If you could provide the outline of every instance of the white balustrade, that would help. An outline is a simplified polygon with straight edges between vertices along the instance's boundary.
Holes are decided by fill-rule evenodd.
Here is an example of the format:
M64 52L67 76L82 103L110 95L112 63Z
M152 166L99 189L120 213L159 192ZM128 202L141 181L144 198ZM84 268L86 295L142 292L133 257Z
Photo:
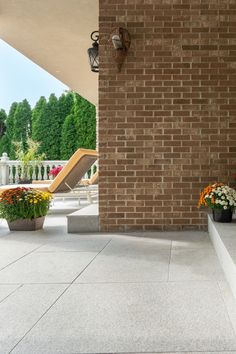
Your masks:
M23 176L23 171L24 167L21 161L14 160L10 160L5 152L0 158L0 185L17 184ZM50 179L49 172L52 168L59 166L63 166L68 162L64 160L56 160L52 161L46 160L37 163L36 161L30 161L28 164L26 174L26 178L30 180L40 180L38 181L46 180ZM87 172L84 178L90 177L95 173L98 168L97 160L93 166L92 166L89 175Z
M40 180L40 181L49 179L49 171L53 168L57 166L64 166L68 161L62 160L57 160L51 161L47 160L39 162L34 161L30 161L25 169L21 161L14 160L10 160L5 152L0 158L0 185L17 184L23 176L23 171L25 172L23 177L32 180Z

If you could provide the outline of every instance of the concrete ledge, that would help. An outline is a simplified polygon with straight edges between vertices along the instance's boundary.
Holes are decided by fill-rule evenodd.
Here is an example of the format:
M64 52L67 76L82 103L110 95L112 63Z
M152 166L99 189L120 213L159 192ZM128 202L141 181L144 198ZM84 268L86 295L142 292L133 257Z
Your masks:
M213 244L218 257L234 296L236 299L236 218L233 219L232 223L220 223L214 222L211 215L208 215L208 230Z
M98 204L92 204L79 210L67 216L67 229L68 233L78 233L83 232L81 233L99 232L99 221L98 208Z

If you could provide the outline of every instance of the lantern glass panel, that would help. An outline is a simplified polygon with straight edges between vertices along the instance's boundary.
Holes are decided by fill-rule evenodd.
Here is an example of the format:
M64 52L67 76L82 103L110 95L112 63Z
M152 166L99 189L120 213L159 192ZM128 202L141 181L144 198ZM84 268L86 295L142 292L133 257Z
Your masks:
M98 72L99 70L99 57L98 44L94 42L93 47L92 47L88 49L89 63L90 61L91 70L94 72Z

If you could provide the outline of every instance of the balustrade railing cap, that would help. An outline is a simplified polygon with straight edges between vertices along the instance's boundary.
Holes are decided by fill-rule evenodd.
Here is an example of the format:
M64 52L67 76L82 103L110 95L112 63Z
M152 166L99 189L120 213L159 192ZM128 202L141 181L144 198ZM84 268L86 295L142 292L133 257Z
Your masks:
M8 156L6 152L4 152L3 154L2 152L1 161L3 162L9 160Z

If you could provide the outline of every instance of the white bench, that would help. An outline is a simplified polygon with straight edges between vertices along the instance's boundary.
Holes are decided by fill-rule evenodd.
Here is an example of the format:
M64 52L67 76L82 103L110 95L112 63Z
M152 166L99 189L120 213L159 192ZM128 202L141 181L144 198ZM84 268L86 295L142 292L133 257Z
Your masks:
M233 219L232 223L222 223L214 222L211 215L208 215L208 229L210 236L218 257L234 296L236 299L236 218Z

